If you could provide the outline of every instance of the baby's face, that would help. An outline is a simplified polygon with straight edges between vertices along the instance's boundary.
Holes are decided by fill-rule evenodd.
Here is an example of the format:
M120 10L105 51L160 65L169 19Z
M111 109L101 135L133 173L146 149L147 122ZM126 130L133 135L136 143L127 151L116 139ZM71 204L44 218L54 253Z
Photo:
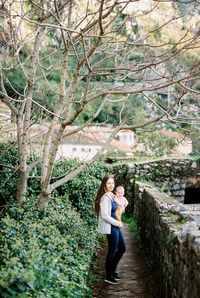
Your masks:
M124 190L119 189L119 190L116 191L116 195L118 198L122 198L124 195Z

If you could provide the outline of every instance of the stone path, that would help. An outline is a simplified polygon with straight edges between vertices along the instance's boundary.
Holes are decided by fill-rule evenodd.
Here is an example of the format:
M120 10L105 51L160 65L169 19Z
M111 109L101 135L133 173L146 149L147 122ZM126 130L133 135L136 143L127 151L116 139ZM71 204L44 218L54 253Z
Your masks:
M121 278L117 285L112 285L104 282L105 274L105 259L107 251L107 245L105 244L103 248L99 252L99 256L97 262L96 278L93 287L93 298L121 298L125 297L138 298L161 298L159 291L145 262L143 253L139 246L139 242L134 232L130 231L128 225L124 223L123 232L127 249L118 266L117 271Z

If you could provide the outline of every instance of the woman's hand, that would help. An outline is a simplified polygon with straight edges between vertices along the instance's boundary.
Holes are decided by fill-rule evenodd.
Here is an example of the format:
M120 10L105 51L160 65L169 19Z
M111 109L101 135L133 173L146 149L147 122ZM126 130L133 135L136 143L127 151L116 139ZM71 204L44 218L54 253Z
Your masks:
M121 228L123 227L123 222L120 222L118 227Z

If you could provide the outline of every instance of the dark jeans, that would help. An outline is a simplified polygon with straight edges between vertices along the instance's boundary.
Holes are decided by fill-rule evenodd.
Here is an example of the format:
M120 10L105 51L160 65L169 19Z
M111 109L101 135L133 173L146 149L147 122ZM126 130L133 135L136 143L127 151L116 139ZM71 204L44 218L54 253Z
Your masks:
M125 251L126 251L126 247L125 243L121 229L117 227L111 226L111 234L109 234L107 235L108 245L108 251L106 259L106 277L108 278L114 274L116 269L117 265Z

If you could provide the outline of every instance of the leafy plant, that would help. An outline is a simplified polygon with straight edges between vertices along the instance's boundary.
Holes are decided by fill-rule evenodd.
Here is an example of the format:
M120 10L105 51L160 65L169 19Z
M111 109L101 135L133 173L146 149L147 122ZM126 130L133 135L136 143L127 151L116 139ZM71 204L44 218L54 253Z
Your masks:
M165 192L166 188L167 188L169 181L165 181L162 186L160 190L161 192Z
M155 174L155 176L166 176L164 175L166 174L158 169L156 169Z
M60 187L53 193L53 197L62 196L69 196L73 206L80 212L82 218L83 218L88 222L92 222L95 218L93 210L93 204L100 182L105 174L105 167L99 160L89 166L75 177ZM18 168L18 153L15 144L9 143L8 144L0 143L0 181L1 189L0 193L1 197L1 205L5 205L6 203L15 199L16 195L18 175L14 168ZM77 159L62 159L56 162L52 178L51 183L55 182L58 178L65 175L80 165L80 161ZM41 167L40 165L29 174L33 178L28 179L27 196L34 195L36 196L40 194L41 188L40 179L41 171Z
M105 171L104 166L99 162L91 165L76 177L67 183L61 186L54 194L46 209L39 210L37 205L38 199L37 195L40 189L39 178L36 178L29 181L28 189L29 193L24 204L17 206L13 203L14 206L8 206L6 211L0 215L0 262L1 266L0 273L0 297L90 297L90 289L88 273L99 237L96 230L97 219L94 213L94 199L98 188ZM68 171L77 166L78 160L62 160L57 163L53 175L55 179ZM40 176L40 169L38 166L36 174L34 173L36 177ZM17 189L13 188L13 193Z
M15 297L90 297L90 288L86 282L92 255L99 240L95 228L86 224L72 206L68 198L66 197L52 199L45 212L38 210L35 197L30 197L24 206L15 206L8 209L6 216L1 216L1 223L0 236L1 240L0 247L0 261L1 265L0 274L0 293L1 297L10 297L12 294Z
M167 242L168 244L172 242L173 240L172 234L170 233L169 233L167 238Z
M95 198L102 179L105 174L105 169L104 165L100 162L96 162L92 164L85 169L74 178L70 180L66 183L58 188L56 192L57 196L63 196L68 195L70 200L73 207L75 207L80 214L81 218L85 220L90 224L97 218L94 215L94 200ZM77 160L63 160L56 165L55 171L55 175L61 175L67 171L70 171L72 166L76 164Z
M6 143L0 143L0 204L3 205L15 198L16 194L17 186L18 173L14 169L18 167L18 153L17 148L15 144L11 142Z

